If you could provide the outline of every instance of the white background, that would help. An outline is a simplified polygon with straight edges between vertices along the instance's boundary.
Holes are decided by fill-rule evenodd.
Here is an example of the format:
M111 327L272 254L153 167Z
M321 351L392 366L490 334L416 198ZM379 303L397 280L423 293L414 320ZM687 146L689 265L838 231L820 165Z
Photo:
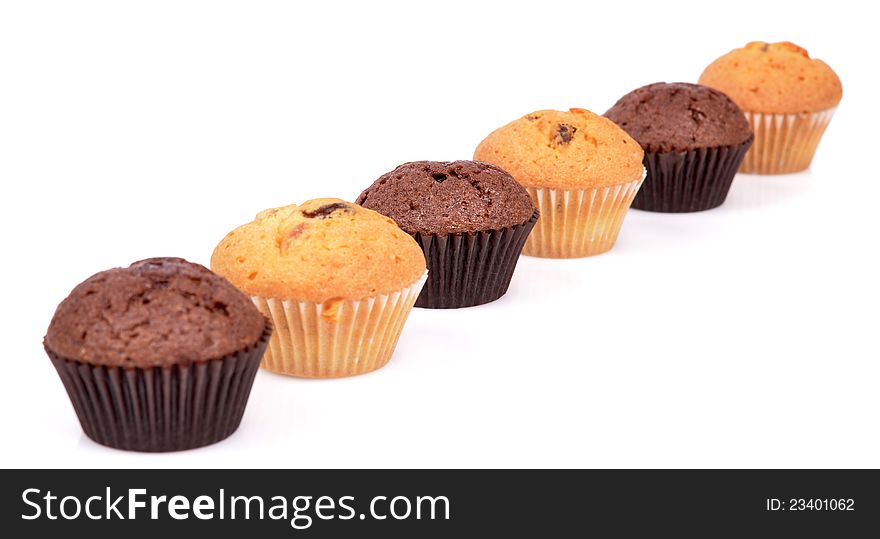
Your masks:
M878 218L876 50L867 45L877 22L854 3L688 2L604 2L465 3L195 2L6 2L0 9L0 184L2 188L0 466L32 467L880 467L878 316ZM668 215L630 211L613 252L579 261L522 258L508 295L492 305L456 311L414 310L390 365L375 373L350 379L313 381L259 373L241 429L231 438L207 449L151 456L105 449L86 439L40 342L56 306L76 284L95 272L152 256L180 256L205 264L222 235L263 209L326 195L352 199L378 176L405 161L468 159L477 143L494 128L535 109L581 107L602 113L623 93L655 81L695 81L708 62L731 49L756 40L792 40L833 65L843 81L845 95L809 173L771 177L739 175L724 207L700 214Z

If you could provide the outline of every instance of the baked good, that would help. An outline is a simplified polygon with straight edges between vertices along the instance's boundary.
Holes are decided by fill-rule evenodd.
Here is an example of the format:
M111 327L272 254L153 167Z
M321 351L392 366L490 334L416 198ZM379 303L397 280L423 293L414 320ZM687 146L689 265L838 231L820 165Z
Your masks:
M413 236L424 251L428 266L428 280L415 306L430 308L457 308L483 304L496 300L506 293L522 248L538 217L537 211L527 191L505 171L493 165L472 161L438 162L430 160L406 163L383 175L359 195L356 203L390 217L406 232Z
M116 448L143 451L171 451L198 447L224 439L238 428L253 381L272 328L246 296L224 279L201 266L178 258L153 258L98 273L78 285L56 309L43 343L67 390L86 435L101 444Z
M639 88L623 96L605 115L630 134L645 151L644 165L647 171L647 178L633 201L632 207L643 210L665 212L686 212L706 210L721 205L725 200L737 170L754 137L742 110L727 96L715 89L690 83L653 83Z
M541 217L523 249L526 255L559 258L590 256L606 251L612 247L618 235L624 216L644 177L643 152L637 143L613 122L586 110L574 108L567 111L542 110L528 114L492 132L476 148L474 159L494 164L507 171L526 188L540 212Z
M379 368L390 359L405 321L424 283L426 270L425 259L419 246L389 218L339 199L314 199L301 204L261 211L253 221L237 228L226 236L215 249L211 259L211 268L250 296L259 309L272 320L275 330L262 366L273 372L305 377L335 377L359 374Z
M708 66L700 77L699 83L718 89L727 95L743 109L755 134L755 142L743 161L740 171L747 173L772 174L796 172L808 168L821 138L842 96L842 84L836 73L823 61L811 58L806 50L790 42L768 43L757 41L727 53Z

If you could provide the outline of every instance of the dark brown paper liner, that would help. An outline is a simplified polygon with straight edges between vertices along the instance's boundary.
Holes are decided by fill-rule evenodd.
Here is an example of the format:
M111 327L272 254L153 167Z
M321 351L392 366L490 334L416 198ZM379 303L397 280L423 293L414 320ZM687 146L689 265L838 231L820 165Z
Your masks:
M60 376L85 434L97 443L113 448L149 452L177 451L205 446L227 438L238 428L262 357L272 332L271 325L267 322L263 335L254 346L220 359L183 366L145 368L128 368L91 365L59 357L46 347L46 351Z
M536 210L532 217L523 224L497 230L481 231L473 234L425 235L418 233L414 237L425 253L428 271L428 279L416 303L415 307L443 309L470 307L495 301L505 294L508 288L519 257L528 236L537 221L540 213Z
M632 207L641 210L670 213L703 211L719 206L725 201L738 168L754 139L750 138L746 143L736 146L709 148L680 152L645 152L644 164L647 170L647 177L634 199Z

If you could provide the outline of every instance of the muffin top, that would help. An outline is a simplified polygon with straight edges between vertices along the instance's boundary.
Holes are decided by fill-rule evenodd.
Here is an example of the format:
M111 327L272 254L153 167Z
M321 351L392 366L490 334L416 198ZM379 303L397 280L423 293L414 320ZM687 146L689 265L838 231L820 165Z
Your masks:
M751 42L743 48L737 49L721 57L708 66L699 79L699 83L722 90L745 111L767 113L793 113L821 111L836 106L842 98L842 84L836 73L823 61L811 58L806 50L789 42L772 43Z
M361 299L404 289L419 280L426 270L426 262L422 251L413 238L398 227L393 220L368 209L337 199L313 199L302 204L266 210L258 214L255 220L232 231L217 246L211 258L211 268L248 294L272 298L319 302L342 299Z
M536 210L527 191L505 171L493 165L472 161L439 162L419 161L403 164L380 177L358 197L356 203L392 218L405 232L441 235L475 232L510 227L522 224L529 220Z
M643 175L642 149L628 134L610 120L583 109L573 108L568 111L542 110L524 116L494 131L479 144L474 155L474 159L497 165L507 171L523 186L536 188L583 189L601 187L637 180Z
M257 344L268 323L250 300L225 279L200 266L178 258L152 258L137 262L126 268L116 268L98 273L77 286L58 307L48 329L44 344L50 351L63 358L90 364L134 368L163 367L219 359Z
M623 96L605 115L629 133L647 152L659 152L686 151L700 148L741 145L752 137L751 128L742 110L728 97L719 91L705 86L686 83L664 83L660 82L641 87Z

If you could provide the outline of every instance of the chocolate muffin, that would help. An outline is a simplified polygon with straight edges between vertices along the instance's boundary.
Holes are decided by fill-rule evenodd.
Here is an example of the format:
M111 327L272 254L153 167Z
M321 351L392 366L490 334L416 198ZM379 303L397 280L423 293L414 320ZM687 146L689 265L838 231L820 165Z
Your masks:
M686 83L657 83L638 88L623 97L604 115L620 126L641 145L645 152L644 164L647 170L647 178L633 201L633 208L651 211L670 212L685 212L705 210L719 206L725 199L737 170L754 137L744 114L734 102L720 91L704 86Z
M77 286L57 308L43 343L67 390L86 435L101 444L116 448L143 451L166 451L188 449L213 443L231 435L240 423L253 380L272 329L249 298L224 279L201 266L178 258L154 258L98 273Z
M496 300L506 293L523 246L538 217L538 213L527 191L500 167L475 161L435 162L420 161L403 164L380 177L357 198L356 203L390 217L405 231L415 238L424 251L428 266L428 280L416 303L416 307L437 308L458 308L483 304Z

